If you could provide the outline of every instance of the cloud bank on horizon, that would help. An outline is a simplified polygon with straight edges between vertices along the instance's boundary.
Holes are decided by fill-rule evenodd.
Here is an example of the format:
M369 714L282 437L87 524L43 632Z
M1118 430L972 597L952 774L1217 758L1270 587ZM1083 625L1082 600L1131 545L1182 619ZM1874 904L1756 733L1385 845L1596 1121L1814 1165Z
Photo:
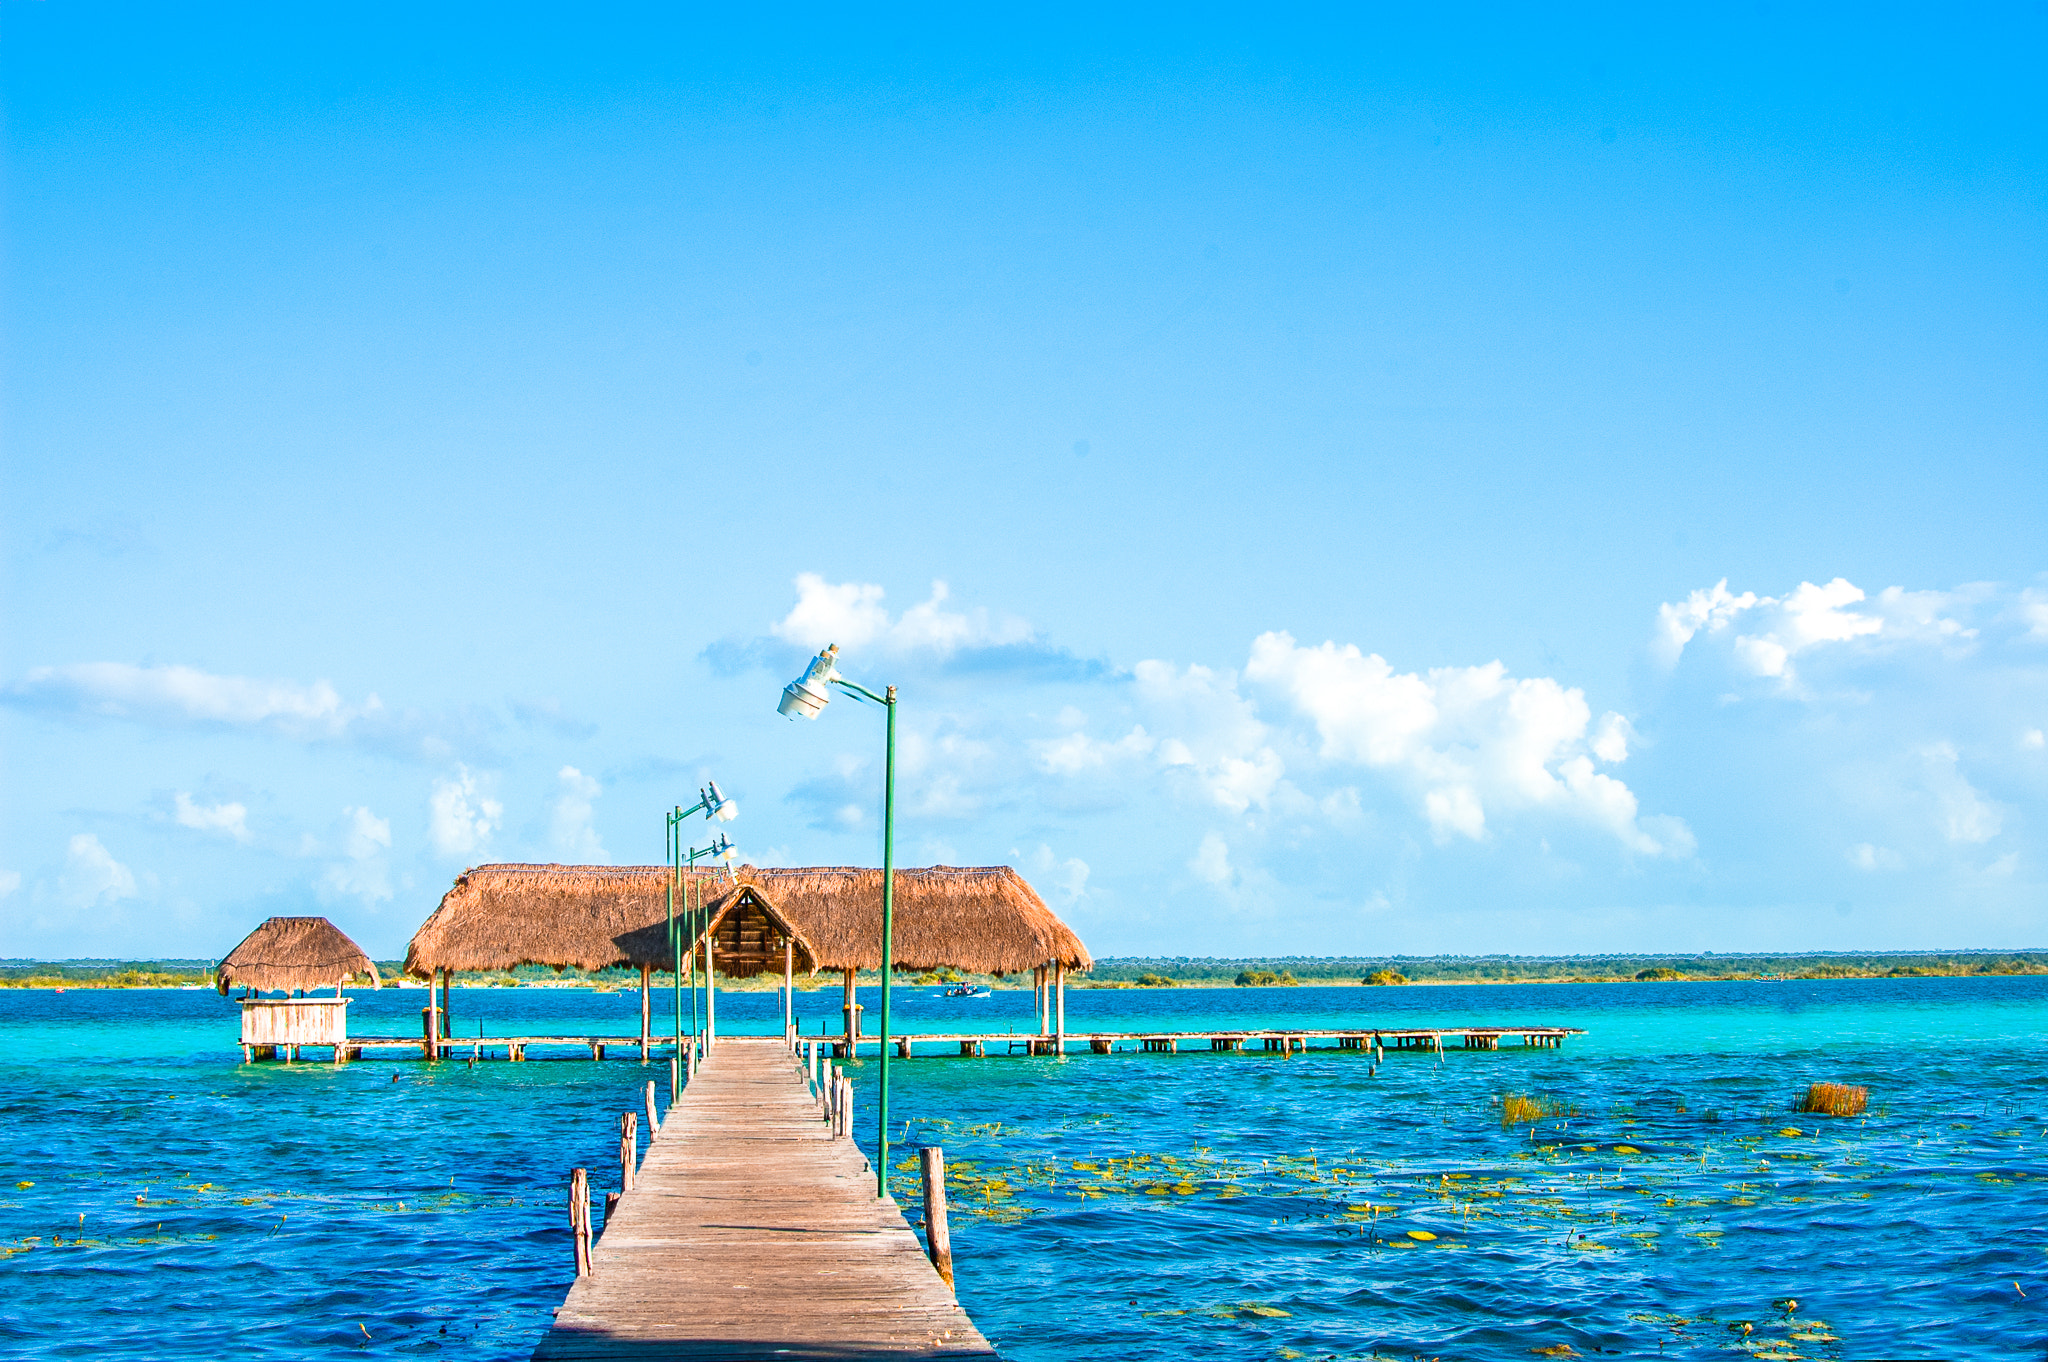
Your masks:
M2034 816L2048 787L2042 679L2048 668L2048 591L1988 585L1868 592L1840 577L1765 594L1721 581L1647 610L1644 683L1635 700L1596 704L1567 678L1513 675L1498 659L1405 669L1358 641L1303 642L1279 627L1255 635L1237 660L1120 659L1047 677L1030 659L1053 649L1042 630L1011 613L956 605L944 580L902 612L889 611L883 586L801 573L788 611L745 645L756 662L726 683L751 697L813 649L837 642L849 672L905 684L899 778L906 851L950 862L971 846L1024 866L1054 903L1083 923L1116 921L1164 951L1191 925L1284 923L1312 902L1370 923L1432 891L1582 900L1608 920L1651 921L1707 894L1742 899L1790 882L1800 898L1831 902L1889 880L1917 897L2010 904L2039 891ZM460 726L379 750L417 791L415 809L274 807L181 789L134 817L187 835L181 852L266 858L329 910L401 916L394 899L489 858L607 863L605 780L562 758L579 739L538 728L516 761ZM375 697L349 705L330 682L215 676L189 666L98 661L38 666L0 693L6 707L40 722L144 734L202 727L353 763L348 732L385 711ZM82 911L135 920L174 874L121 861L98 830L73 829L39 861L0 868L0 899L33 941L62 942ZM809 832L763 842L757 861L822 860L876 836L878 755L859 721L843 719L831 742L804 750L774 796ZM1966 935L2030 920L1991 913L1954 919ZM1958 944L1938 918L1919 924L1914 944Z

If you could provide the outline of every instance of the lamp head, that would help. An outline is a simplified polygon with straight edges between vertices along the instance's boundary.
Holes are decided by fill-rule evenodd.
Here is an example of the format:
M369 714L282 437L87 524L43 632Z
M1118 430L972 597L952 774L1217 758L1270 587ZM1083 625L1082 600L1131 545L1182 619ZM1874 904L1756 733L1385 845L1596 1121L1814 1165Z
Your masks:
M829 683L836 675L836 644L832 644L819 653L811 662L803 676L786 686L777 710L785 717L815 719L830 700Z
M706 817L720 822L728 822L737 816L737 802L725 797L714 782L708 782L703 798L706 810Z

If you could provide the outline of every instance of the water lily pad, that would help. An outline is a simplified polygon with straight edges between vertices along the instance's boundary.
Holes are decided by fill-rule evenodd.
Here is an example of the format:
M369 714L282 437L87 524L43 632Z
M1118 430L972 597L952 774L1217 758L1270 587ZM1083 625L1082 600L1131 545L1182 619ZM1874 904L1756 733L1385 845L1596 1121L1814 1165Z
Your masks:
M1798 1128L1789 1126L1780 1129L1777 1133L1780 1137L1799 1137L1804 1133Z
M1408 1238L1422 1242L1428 1242L1435 1241L1438 1236L1431 1232L1424 1230L1410 1230L1405 1232Z
M1642 1153L1637 1147L1624 1144L1614 1146L1614 1152L1627 1155L1634 1155Z

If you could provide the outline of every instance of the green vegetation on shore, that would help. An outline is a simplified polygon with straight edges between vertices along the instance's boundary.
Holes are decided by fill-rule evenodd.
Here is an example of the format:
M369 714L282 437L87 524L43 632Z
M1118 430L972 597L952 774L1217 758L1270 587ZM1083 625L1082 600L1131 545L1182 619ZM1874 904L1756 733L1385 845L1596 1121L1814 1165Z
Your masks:
M2048 951L1957 951L1662 955L1314 957L1242 958L1196 957L1107 957L1088 974L1069 976L1069 988L1245 987L1478 983L1707 981L1720 980L1939 977L2048 974ZM212 984L212 960L16 960L0 960L0 987L59 988L176 987ZM630 967L591 971L525 965L515 970L458 974L458 987L570 986L637 991L639 973ZM930 986L970 983L988 987L1029 989L1029 976L1002 978L950 970L897 976L899 985ZM721 990L770 991L780 987L780 974L764 974L749 980L720 981ZM796 981L801 992L839 988L839 977L822 974ZM377 967L387 982L401 982L401 961L380 961ZM859 981L872 986L879 972L862 971Z

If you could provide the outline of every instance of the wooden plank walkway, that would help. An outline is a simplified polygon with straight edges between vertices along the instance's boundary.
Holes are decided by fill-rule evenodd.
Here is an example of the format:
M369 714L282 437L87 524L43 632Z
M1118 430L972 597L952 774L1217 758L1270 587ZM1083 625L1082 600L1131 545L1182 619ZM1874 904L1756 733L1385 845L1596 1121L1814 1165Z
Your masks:
M995 1354L928 1261L917 1237L893 1203L876 1200L873 1173L852 1140L833 1137L790 1052L776 1039L723 1038L665 1117L635 1179L592 1249L592 1273L574 1284L534 1359L687 1359L694 1362L782 1359L991 1359Z

